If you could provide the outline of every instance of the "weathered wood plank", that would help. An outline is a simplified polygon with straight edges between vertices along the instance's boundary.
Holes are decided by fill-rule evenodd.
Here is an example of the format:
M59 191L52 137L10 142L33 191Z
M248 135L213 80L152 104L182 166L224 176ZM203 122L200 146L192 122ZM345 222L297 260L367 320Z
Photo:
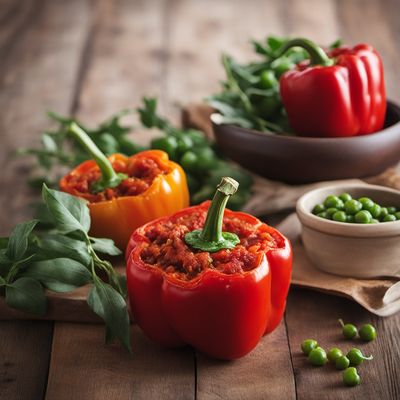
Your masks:
M35 6L36 11L32 14L28 23L22 25L16 38L11 35L13 42L7 50L7 56L1 66L0 93L0 130L2 144L0 148L1 187L6 188L10 196L0 196L0 207L3 211L0 215L0 234L5 236L13 225L31 216L31 211L28 205L32 200L32 194L26 184L26 179L30 169L28 160L15 159L15 149L21 146L28 146L38 142L39 138L38 134L49 124L45 112L50 109L68 113L73 93L73 84L78 68L83 39L87 29L87 2L77 0L65 2L58 0L42 4L38 2Z
M133 355L130 355L118 346L104 346L104 328L100 325L64 323L57 323L55 329L46 400L64 400L77 399L81 400L104 399L115 399L122 400L127 399L144 400L161 398L166 399L189 399L194 398L194 383L195 385L193 354L191 348L175 349L168 349L162 348L146 339L137 326L132 328Z
M167 399L194 398L195 390L194 357L192 350L165 350L148 341L136 326L132 328L132 335L134 354L130 356L117 347L103 347L104 325L91 325L56 323L54 335L47 399L65 399L76 398L81 400L97 398L140 399L150 399L160 397ZM162 94L163 72L165 59L163 51L164 42L163 19L164 2L128 1L109 2L101 0L95 3L95 19L90 38L86 46L85 69L81 71L81 87L75 103L76 114L85 121L94 123L120 109L136 106L143 94ZM79 369L75 366L79 359Z
M349 300L314 292L299 289L291 291L287 307L286 318L292 354L298 399L338 399L361 398L365 400L370 399L400 399L400 365L398 361L400 357L400 346L398 340L400 333L400 315L386 318L376 317ZM374 360L364 363L358 368L362 381L360 386L352 388L345 387L342 381L341 371L336 370L333 365L329 364L323 367L315 367L309 364L306 357L301 353L300 346L302 341L308 338L315 338L326 351L335 346L347 352L351 347L359 347L366 355L373 354ZM342 318L346 322L352 323L359 327L366 323L371 323L377 328L378 338L373 342L365 344L359 340L346 340L342 336L338 318Z
M49 360L49 354L51 347L51 337L53 324L49 322L37 322L39 321L25 322L22 321L16 322L0 322L0 400L37 400L43 398L46 385Z
M58 1L47 2L39 1L2 2L0 17L0 73L0 125L1 143L0 150L1 186L8 194L0 197L0 235L8 234L14 224L30 217L31 212L28 206L32 195L26 187L25 179L29 171L29 162L14 159L14 152L17 147L24 145L30 145L38 141L38 133L49 124L45 116L46 109L55 109L61 112L68 112L74 78L81 52L80 44L86 30L87 3L78 0L68 2ZM45 392L53 328L53 323L45 322L10 322L0 322L0 398L7 400L31 399L36 400L42 398Z
M285 323L283 321L278 328L269 335L264 337L253 351L242 359L226 362L211 359L201 354L197 354L197 400L228 399L283 399L288 400L296 398L295 385L290 356L287 350L287 341Z

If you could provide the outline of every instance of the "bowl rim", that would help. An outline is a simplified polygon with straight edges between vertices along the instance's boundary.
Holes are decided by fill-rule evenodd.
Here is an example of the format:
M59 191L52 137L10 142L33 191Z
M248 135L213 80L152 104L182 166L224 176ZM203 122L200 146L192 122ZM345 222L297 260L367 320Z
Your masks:
M339 236L363 238L380 237L391 237L400 235L400 220L376 224L358 224L343 222L339 222L325 219L315 216L311 211L306 208L305 204L311 197L320 192L337 192L348 191L352 189L370 189L374 191L381 192L391 193L399 197L399 205L400 203L400 191L398 190L377 185L373 185L366 183L338 183L317 188L309 191L303 195L297 200L296 207L296 211L302 225L314 230L327 234Z
M391 134L393 131L397 131L396 127L400 125L400 120L394 124L378 131L370 134L345 137L331 137L327 138L299 136L287 134L277 134L270 132L265 132L232 124L225 124L218 122L218 118L223 115L219 112L215 112L210 115L210 119L213 125L219 127L223 126L239 130L258 137L267 137L274 140L284 140L304 142L327 143L344 143L344 141L356 143L358 142L371 140L371 138L375 138L378 136ZM400 105L391 100L387 100L387 105L396 108L400 111Z

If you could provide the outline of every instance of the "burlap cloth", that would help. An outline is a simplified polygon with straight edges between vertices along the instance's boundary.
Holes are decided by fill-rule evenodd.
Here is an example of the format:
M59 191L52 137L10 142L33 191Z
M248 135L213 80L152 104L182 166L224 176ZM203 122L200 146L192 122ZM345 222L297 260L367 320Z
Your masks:
M300 240L301 225L296 215L292 214L279 224L278 229L291 240L294 253L294 260L292 284L352 299L374 314L381 316L389 316L400 310L400 282L398 278L376 279L357 279L338 276L326 273L313 266L307 258ZM360 183L359 179L352 179L340 181L319 182L314 184L296 185L291 185L269 180L253 174L254 180L253 195L244 208L245 211L257 216L293 209L298 198L303 194L315 188L340 183ZM193 104L183 108L182 121L184 126L202 130L212 138L212 128L210 120L211 108L201 104ZM363 182L390 187L400 190L400 175L397 168L391 168L377 176L364 179Z

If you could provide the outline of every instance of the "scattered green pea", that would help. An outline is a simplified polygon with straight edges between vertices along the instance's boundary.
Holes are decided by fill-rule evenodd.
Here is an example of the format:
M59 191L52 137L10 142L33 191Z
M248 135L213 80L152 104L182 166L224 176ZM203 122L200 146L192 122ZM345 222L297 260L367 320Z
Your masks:
M359 335L362 340L367 342L371 341L375 339L377 335L376 330L374 326L370 324L364 324L359 331Z
M317 348L312 349L308 356L308 359L312 365L319 366L326 364L328 360L327 357L326 353L324 349L320 347L315 347Z
M355 386L359 385L361 380L359 375L358 374L357 369L353 367L350 367L343 371L343 376L342 374L343 380L343 382L348 386Z
M358 201L353 199L345 202L344 207L344 209L347 214L354 215L360 211L362 210L362 204Z
M318 343L316 340L312 339L307 339L302 342L301 347L302 351L305 355L309 355L309 354L313 349L318 347Z
M336 347L332 347L327 354L327 357L329 361L334 362L339 358L343 356L343 355L342 351L338 348Z
M350 223L354 223L355 219L354 220L354 215L347 215L346 218L346 222Z
M362 197L361 199L360 197L358 201L362 204L363 209L367 210L373 206L374 204L374 203L371 199L366 197Z
M343 320L339 318L339 322L342 327L342 332L344 337L348 339L351 339L357 336L358 332L357 327L352 324L344 324Z
M389 214L393 214L397 212L397 211L396 207L390 206L391 207L387 207L387 209Z
M329 219L329 217L326 211L324 211L317 214L317 216L321 218L328 219Z
M372 218L370 223L373 224L379 223L379 220Z
M360 364L365 360L372 360L373 358L373 356L365 357L359 348L352 348L346 355L349 360L351 365L355 365L356 366Z
M368 211L364 210L360 210L355 216L355 222L358 223L367 224L371 222L372 218L371 214Z
M346 356L342 355L342 356L336 359L335 364L336 369L343 370L349 367L350 363L349 359Z
M395 213L396 219L399 220L400 220L400 211L399 211Z
M383 220L384 217L389 214L388 209L385 207L381 207L381 211L379 215L379 219L382 220Z
M318 204L313 208L312 212L314 215L318 215L320 213L325 211L325 208L323 204Z
M396 221L396 216L392 214L389 214L385 216L382 221L385 222L391 222Z

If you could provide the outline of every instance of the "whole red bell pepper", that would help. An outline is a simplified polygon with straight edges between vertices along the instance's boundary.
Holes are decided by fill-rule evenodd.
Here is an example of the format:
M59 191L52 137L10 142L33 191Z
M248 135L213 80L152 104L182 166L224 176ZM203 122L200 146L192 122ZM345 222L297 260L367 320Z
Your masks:
M296 133L302 136L325 137L344 137L368 134L378 131L383 127L386 110L386 99L383 66L379 54L370 46L366 44L360 44L352 48L346 47L337 48L328 53L307 39L292 39L281 49L280 54L292 47L299 46L305 49L310 55L310 61L298 64L296 68L283 74L280 79L280 92L283 104L288 115L290 124Z
M128 295L133 316L145 334L158 343L171 347L189 345L215 358L232 359L242 357L255 347L263 335L275 329L281 320L284 311L290 282L292 265L292 251L289 241L277 231L250 215L225 209L229 196L236 191L237 182L224 177L211 203L206 202L198 206L187 208L169 217L165 217L149 223L137 229L133 234L128 245L126 254Z

